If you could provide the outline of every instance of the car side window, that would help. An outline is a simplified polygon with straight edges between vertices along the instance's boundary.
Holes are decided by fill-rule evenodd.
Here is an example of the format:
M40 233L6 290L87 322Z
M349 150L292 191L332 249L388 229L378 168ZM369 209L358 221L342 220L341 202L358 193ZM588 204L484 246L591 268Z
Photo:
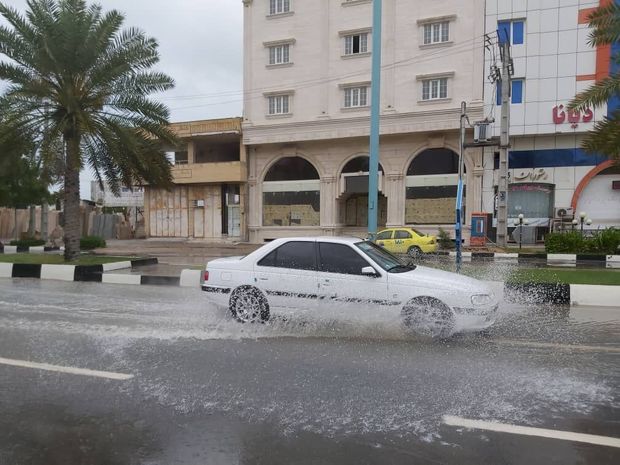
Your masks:
M325 272L346 274L357 275L361 275L361 269L371 265L353 249L347 245L333 243L319 242L319 254L320 258L319 271Z
M395 239L408 239L412 238L412 236L410 232L403 230L397 230L395 234Z
M376 240L387 240L391 239L392 235L392 231L383 231L377 235Z
M284 244L270 253L258 262L259 266L294 269L307 270L316 270L316 255L314 242L296 241Z

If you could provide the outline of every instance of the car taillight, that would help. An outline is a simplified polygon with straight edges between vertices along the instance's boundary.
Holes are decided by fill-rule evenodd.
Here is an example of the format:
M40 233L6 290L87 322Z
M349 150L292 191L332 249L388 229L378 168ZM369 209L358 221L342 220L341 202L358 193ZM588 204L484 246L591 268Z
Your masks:
M209 273L210 272L206 271L204 273L204 280L205 282L208 281L209 277Z

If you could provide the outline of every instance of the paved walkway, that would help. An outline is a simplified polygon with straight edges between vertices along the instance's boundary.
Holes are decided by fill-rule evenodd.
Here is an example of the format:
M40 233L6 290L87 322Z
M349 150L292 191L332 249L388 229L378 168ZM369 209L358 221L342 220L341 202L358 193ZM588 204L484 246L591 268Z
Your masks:
M204 266L210 260L221 257L231 256L246 255L257 249L259 245L244 243L217 243L176 239L172 240L108 240L106 249L96 249L96 253L106 255L153 257L158 258L160 264L173 265L181 265L188 267Z

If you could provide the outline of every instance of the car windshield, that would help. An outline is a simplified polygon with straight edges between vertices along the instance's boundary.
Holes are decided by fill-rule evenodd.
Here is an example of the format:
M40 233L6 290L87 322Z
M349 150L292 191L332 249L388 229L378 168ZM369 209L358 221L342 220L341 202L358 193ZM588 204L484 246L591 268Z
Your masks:
M360 249L382 268L388 272L405 272L415 269L415 265L410 265L405 263L384 249L369 241L365 241L354 244Z
M419 236L426 236L426 234L419 231L420 230L412 229L412 231L413 231Z

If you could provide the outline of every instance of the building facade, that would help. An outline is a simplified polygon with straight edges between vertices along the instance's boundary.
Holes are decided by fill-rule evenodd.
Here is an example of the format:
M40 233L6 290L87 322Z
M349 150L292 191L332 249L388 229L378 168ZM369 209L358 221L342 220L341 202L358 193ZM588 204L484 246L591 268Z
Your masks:
M557 0L486 0L486 31L500 41L510 41L514 67L510 111L511 148L509 154L509 172L508 217L514 219L521 213L529 220L531 226L527 231L531 240L541 240L547 231L566 227L582 211L593 221L592 227L620 226L620 171L603 157L587 154L580 147L586 132L619 106L614 100L602 108L590 109L580 113L568 111L567 105L577 94L618 69L609 56L619 51L617 46L592 48L588 44L588 15L594 9L611 1ZM481 210L495 213L498 175L498 155L495 149L486 147L484 157L484 183ZM499 135L499 86L488 81L485 85L485 114L495 116L495 135ZM486 73L499 59L495 48L486 51Z
M182 142L182 146L169 148L174 186L169 190L145 186L145 221L147 237L172 237L217 240L247 240L245 212L247 193L247 174L246 151L241 141L241 118L218 119L177 123L170 125Z
M372 40L372 2L368 0L244 0L244 97L243 142L248 151L249 239L254 242L295 235L365 234L367 222L368 150ZM424 8L413 8L410 0L383 0L379 225L392 226L411 224L424 231L436 232L438 226L453 229L458 165L460 105L466 101L471 121L483 119L485 0L448 0L425 2ZM482 203L484 165L481 148L465 151L466 187L466 212L478 211Z

